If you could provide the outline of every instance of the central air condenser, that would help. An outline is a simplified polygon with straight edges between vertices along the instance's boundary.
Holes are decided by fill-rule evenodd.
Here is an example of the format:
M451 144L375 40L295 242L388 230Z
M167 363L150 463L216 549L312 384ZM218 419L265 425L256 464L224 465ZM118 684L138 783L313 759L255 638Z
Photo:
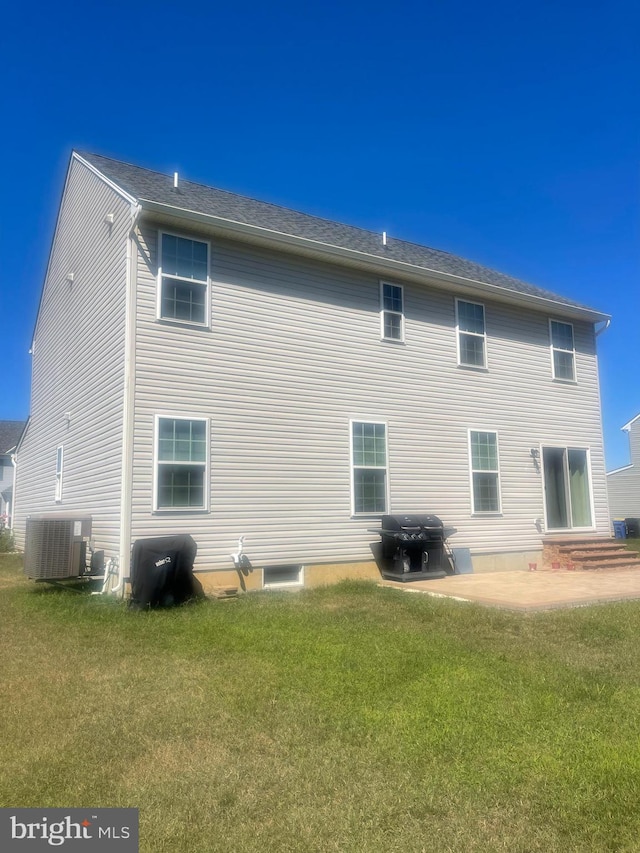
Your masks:
M27 577L37 580L58 580L82 576L86 571L87 542L91 534L91 516L63 516L47 514L27 517L25 543L24 570Z

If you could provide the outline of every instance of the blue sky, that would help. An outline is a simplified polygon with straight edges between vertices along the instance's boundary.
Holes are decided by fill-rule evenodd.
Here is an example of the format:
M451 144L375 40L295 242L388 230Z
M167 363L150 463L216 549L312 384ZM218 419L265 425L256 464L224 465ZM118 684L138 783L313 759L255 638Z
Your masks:
M453 252L590 305L613 316L612 327L599 338L603 412L608 469L627 463L628 444L619 427L640 412L640 50L640 8L636 2L404 2L285 2L229 4L186 2L45 3L5 6L0 46L3 61L1 162L4 217L0 233L3 380L0 384L0 419L27 418L29 407L29 347L64 175L71 148L89 150L334 219Z

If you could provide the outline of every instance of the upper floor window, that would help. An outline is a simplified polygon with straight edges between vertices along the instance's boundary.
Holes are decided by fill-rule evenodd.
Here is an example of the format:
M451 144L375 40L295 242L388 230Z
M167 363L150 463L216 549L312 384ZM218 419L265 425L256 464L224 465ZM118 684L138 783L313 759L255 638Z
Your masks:
M479 303L470 302L456 299L456 313L458 348L458 364L466 366L481 368L486 368L486 339L484 306Z
M63 473L64 449L62 445L57 447L56 454L56 463L55 486L55 502L62 502Z
M208 309L208 243L164 233L160 233L159 296L159 318L207 326Z
M195 419L180 417L158 417L156 429L156 448L155 457L156 471L155 510L178 509L202 510L207 508L207 462L208 456L207 421L203 419Z
M351 426L353 514L382 514L386 512L387 504L387 451L386 424L379 422L353 422Z
M381 311L381 335L383 339L403 342L404 338L404 321L403 290L402 286L392 284L385 282L381 282L380 287Z
M575 354L573 326L569 323L550 320L550 332L552 359L552 378L567 381L575 381L576 377L575 370Z
M472 513L500 513L500 495L497 433L486 431L470 431L469 436L472 486Z

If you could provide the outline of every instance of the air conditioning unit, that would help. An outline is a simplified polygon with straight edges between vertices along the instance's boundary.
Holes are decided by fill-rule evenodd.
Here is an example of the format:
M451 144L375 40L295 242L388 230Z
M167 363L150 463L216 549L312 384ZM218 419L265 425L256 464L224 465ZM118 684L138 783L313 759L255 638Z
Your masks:
M24 571L28 578L39 580L57 580L81 576L86 572L86 559L88 540L91 534L92 520L90 516L73 515L42 514L27 517L25 542Z

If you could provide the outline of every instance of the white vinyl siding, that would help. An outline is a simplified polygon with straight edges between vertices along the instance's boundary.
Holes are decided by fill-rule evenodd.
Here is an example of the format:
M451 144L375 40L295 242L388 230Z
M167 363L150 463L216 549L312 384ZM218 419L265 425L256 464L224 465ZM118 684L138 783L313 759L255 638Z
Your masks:
M469 430L469 448L471 471L471 484L472 510L473 514L494 513L499 513L501 508L500 498L498 438L496 431L479 431Z
M404 302L402 286L381 281L380 285L381 317L381 337L385 340L404 342Z
M111 555L118 554L121 504L127 238L131 225L131 205L75 158L71 163L54 236L33 341L30 420L18 452L14 507L14 526L18 543L22 548L26 515L57 510L53 478L57 447L64 444L63 511L91 515L93 545Z
M205 510L208 504L208 425L205 420L171 416L157 416L156 423L155 479L156 484L154 509L159 510L178 510L182 511Z
M551 357L552 367L552 375L554 379L570 382L576 382L575 359L575 351L573 325L569 323L550 320Z
M487 301L486 310L491 349L491 371L459 369L455 354L455 302L449 291L403 281L405 318L412 317L404 346L380 346L380 275L218 237L211 241L212 332L204 336L199 328L156 322L157 223L141 228L138 268L138 319L136 339L136 413L133 500L133 539L166 532L165 513L153 513L154 422L157 412L185 413L210 421L210 513L171 515L172 531L192 534L198 543L198 565L226 571L240 536L246 536L245 553L254 566L371 560L371 517L353 514L352 458L349 434L351 421L387 424L387 511L433 513L458 530L451 544L479 552L523 550L540 546L540 533L533 522L544 515L542 476L530 456L531 447L557 442L590 448L598 532L609 533L593 326L573 321L580 386L553 382L550 375L548 312L523 311L521 307ZM499 424L501 515L471 515L468 428L486 428ZM193 230L194 239L209 239L205 226Z
M354 515L367 514L384 514L387 509L388 476L387 461L387 431L385 423L351 421L352 479L352 510Z
M456 308L458 364L468 367L481 368L487 368L486 346L485 311L483 304L456 299Z
M630 464L608 473L607 478L610 508L612 518L633 518L640 517L640 414L623 428L629 435Z
M160 319L203 326L208 325L209 285L209 247L207 242L167 233L160 232L160 263L158 273L158 315Z

